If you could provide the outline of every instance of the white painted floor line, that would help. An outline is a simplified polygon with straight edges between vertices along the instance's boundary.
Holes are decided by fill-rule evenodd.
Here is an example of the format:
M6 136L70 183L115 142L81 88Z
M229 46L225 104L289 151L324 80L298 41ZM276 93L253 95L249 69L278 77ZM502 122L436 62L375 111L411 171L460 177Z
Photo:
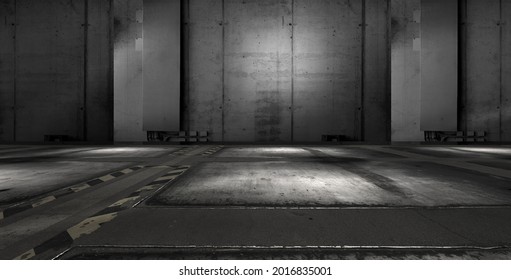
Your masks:
M511 246L450 246L416 245L403 245L399 246L391 245L386 246L384 245L320 245L316 246L306 245L275 245L271 246L252 245L230 246L202 245L185 245L181 246L161 245L78 245L73 248L97 248L142 249L217 249L229 249L233 250L254 249L321 249L348 250L371 250L379 249L411 250L418 250L422 249L429 250L488 250L511 249Z

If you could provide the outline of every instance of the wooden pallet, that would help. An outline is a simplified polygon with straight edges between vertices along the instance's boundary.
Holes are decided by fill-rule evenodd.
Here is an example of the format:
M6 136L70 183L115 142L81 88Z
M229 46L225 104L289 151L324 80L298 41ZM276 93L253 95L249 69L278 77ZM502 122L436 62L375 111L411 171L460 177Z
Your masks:
M486 133L483 131L424 131L425 142L453 142L464 143L485 142L486 140Z
M208 131L147 131L147 140L150 142L168 142L189 143L208 142Z

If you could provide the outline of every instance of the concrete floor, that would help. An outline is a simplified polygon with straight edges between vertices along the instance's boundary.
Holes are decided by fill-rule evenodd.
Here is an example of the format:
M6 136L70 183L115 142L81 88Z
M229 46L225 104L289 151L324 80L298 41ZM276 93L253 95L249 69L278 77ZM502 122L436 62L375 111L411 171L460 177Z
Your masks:
M511 259L511 146L218 146L214 145L180 146L0 146L0 258L47 259L51 258L72 259L188 259L236 258L251 259Z

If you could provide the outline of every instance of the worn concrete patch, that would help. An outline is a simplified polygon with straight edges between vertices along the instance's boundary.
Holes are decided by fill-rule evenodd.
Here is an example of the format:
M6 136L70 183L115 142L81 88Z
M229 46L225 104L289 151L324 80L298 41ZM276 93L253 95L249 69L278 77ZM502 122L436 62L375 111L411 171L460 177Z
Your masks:
M60 259L89 260L211 260L297 260L511 260L511 249L459 249L431 248L417 249L411 248L393 249L388 248L376 249L367 249L362 248L358 249L298 248L225 248L177 247L173 248L140 246L110 247L76 247L60 257Z

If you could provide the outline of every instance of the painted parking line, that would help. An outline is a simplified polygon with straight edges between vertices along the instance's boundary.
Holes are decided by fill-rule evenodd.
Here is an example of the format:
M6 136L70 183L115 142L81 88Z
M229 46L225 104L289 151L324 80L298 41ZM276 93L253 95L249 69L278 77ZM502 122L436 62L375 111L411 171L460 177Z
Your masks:
M52 250L64 249L70 247L75 240L85 235L91 234L101 228L102 225L115 219L121 211L134 207L147 198L155 191L163 187L188 170L191 166L176 166L171 170L150 183L132 193L127 197L117 201L101 211L60 233L51 238L39 245L14 258L16 260L26 260L31 259L47 251ZM172 175L172 179L162 179L171 177Z
M105 175L88 181L84 183L77 184L57 191L53 194L36 200L27 202L11 207L4 209L0 211L0 220L4 219L27 210L35 208L44 205L57 199L71 194L76 193L97 185L117 178L123 175L131 173L140 169L144 168L144 166L133 166L135 167L128 168Z
M222 149L223 149L224 146L217 146L215 147L214 147L208 150L201 154L203 156L209 156L213 154L214 154Z

